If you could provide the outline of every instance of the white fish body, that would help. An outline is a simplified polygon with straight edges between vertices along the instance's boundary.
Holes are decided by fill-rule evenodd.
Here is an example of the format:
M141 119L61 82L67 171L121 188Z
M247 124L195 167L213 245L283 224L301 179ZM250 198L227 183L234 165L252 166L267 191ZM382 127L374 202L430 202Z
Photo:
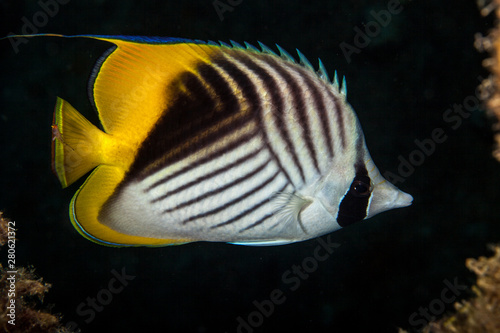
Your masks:
M336 77L331 84L321 62L319 73L314 72L306 58L299 52L300 65L280 48L281 58L263 46L261 51L246 43L247 48L186 40L112 36L79 36L100 39L113 43L118 47L105 55L94 72L94 99L105 133L91 125L66 102L58 100L55 128L61 128L54 140L56 144L56 170L64 187L94 167L98 166L72 200L70 214L72 222L81 234L98 243L114 246L178 244L195 241L215 241L249 245L276 245L306 240L328 233L386 210L411 205L412 197L396 188L383 178L370 157L357 117L346 100L345 82L340 89ZM83 156L77 167L68 165L69 155Z

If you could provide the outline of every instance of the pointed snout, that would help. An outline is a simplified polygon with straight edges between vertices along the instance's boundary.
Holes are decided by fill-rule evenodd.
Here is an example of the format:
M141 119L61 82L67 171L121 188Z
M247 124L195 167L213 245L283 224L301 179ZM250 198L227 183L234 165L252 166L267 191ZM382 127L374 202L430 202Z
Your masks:
M412 204L413 198L410 194L404 192L398 189L398 193L396 198L393 202L393 207L391 208L397 208L410 206Z
M373 190L369 209L368 210L367 218L371 217L377 214L391 209L405 207L412 205L413 198L411 195L404 192L400 190L389 182L385 180L385 181L374 186L374 190Z

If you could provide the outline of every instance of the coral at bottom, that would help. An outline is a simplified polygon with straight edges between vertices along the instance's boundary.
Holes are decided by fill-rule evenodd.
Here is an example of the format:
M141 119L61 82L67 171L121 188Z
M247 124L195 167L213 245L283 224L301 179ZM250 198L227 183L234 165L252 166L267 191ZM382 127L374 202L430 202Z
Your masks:
M494 255L488 258L484 257L477 259L466 259L466 267L477 275L477 284L471 287L476 296L474 298L455 303L454 305L456 312L446 317L430 323L423 329L423 333L479 333L483 332L488 333L500 333L500 245L492 247ZM399 332L404 333L404 329Z
M47 310L43 309L43 298L51 286L50 284L43 282L43 279L35 276L33 268L26 268L10 267L13 269L5 269L0 263L0 332L13 333L71 333L65 328L60 323L61 316L52 314ZM8 253L8 249L15 249L15 240L12 236L14 233L12 227L9 229L9 220L3 217L3 213L0 211L0 249Z

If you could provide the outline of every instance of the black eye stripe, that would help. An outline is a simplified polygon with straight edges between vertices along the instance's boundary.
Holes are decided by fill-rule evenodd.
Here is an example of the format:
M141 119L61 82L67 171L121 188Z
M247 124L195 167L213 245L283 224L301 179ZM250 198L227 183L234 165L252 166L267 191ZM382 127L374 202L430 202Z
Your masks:
M343 227L362 220L366 217L368 205L371 194L371 181L364 165L357 164L355 167L357 172L350 186L349 190L345 195L340 204L337 217L337 221L341 227Z

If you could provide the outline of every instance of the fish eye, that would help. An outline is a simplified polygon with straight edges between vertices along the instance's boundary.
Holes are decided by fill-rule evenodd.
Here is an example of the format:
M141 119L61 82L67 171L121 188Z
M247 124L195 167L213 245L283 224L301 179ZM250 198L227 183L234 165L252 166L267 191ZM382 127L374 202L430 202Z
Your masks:
M358 197L365 197L370 195L371 193L370 189L370 185L361 180L354 180L351 186L351 190L353 194L354 195Z
M357 175L352 182L351 187L349 192L351 192L353 196L360 198L370 197L371 192L370 177L363 175Z

